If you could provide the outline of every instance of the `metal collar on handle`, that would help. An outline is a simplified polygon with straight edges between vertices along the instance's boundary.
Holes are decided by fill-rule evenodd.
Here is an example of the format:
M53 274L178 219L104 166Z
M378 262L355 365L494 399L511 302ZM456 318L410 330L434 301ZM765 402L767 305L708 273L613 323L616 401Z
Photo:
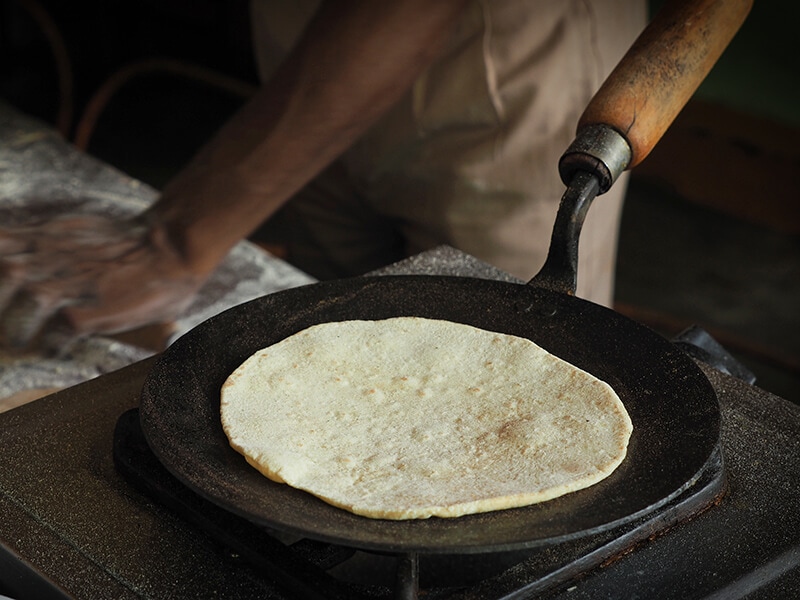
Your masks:
M603 194L610 189L621 173L627 168L631 161L632 155L631 147L625 137L610 126L602 124L592 124L581 128L572 144L568 148L561 158L559 164L559 172L563 182L568 186L572 184L576 172L581 171L592 173L597 177L600 186L599 194Z

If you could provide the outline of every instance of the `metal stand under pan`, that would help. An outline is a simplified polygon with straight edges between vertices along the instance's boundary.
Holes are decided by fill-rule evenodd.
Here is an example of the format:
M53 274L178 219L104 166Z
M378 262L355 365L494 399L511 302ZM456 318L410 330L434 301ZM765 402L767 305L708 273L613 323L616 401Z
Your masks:
M726 482L721 451L718 445L694 483L670 501L647 514L613 529L574 538L544 547L487 554L451 555L428 555L412 553L393 556L305 539L290 538L279 532L267 530L220 508L195 494L170 474L150 451L140 429L138 410L134 409L120 416L114 435L114 456L116 468L133 485L219 543L221 547L220 561L248 562L261 577L273 581L286 591L287 597L354 600L376 598L416 599L420 596L434 600L493 600L552 596L567 588L583 574L603 566L715 504L725 492Z

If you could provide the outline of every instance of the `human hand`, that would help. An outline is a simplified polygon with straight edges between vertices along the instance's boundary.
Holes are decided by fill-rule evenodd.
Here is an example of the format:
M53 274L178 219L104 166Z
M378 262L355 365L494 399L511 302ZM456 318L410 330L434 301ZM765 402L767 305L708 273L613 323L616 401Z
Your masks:
M63 216L40 225L15 228L0 228L0 345L19 348L30 344L40 333L55 329L77 336L94 333L115 333L148 324L173 320L186 307L207 276L192 272L172 245L164 229L147 216L122 221L96 215Z

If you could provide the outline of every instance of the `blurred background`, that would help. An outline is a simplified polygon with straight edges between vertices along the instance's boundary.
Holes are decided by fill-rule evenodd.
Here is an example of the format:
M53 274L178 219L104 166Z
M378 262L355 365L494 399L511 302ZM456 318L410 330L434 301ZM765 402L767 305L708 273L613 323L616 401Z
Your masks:
M751 16L708 78L649 158L633 171L622 222L616 289L616 309L670 337L693 324L703 327L757 376L757 385L800 405L800 193L796 184L800 173L800 61L794 45L800 5L790 0L756 2ZM72 0L0 0L0 98L27 114L49 123L80 149L158 189L247 97L257 84L251 51L247 0ZM281 255L281 232L266 226L254 241Z

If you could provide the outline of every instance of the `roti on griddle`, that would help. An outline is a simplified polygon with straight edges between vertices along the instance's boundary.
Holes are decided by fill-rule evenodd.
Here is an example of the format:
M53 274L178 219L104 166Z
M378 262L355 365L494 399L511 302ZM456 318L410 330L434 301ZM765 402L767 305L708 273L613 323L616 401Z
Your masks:
M414 519L458 516L536 504L592 485L608 476L623 461L633 425L621 401L609 385L549 353L527 339L451 322L411 317L400 317L383 320L334 322L315 325L254 354L232 373L221 389L221 421L232 447L269 479L304 490L333 505L366 517L385 519Z

